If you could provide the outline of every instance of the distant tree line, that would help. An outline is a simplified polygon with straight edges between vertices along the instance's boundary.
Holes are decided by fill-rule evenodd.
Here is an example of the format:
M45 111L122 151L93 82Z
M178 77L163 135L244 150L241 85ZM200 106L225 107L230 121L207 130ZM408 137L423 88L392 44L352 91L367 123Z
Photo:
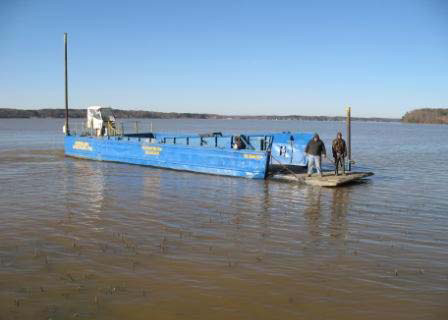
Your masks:
M254 116L246 115L221 115L215 114L193 113L159 112L152 111L132 110L113 109L115 116L120 119L127 118L139 118L162 119L178 119L182 118L197 119L236 119L259 120L304 120L327 121L340 121L345 120L345 117L323 116L313 116L291 115L282 116L272 115L258 115ZM65 109L45 109L31 110L7 108L0 108L0 118L65 118ZM397 122L400 119L382 118L366 118L352 117L352 120L357 121ZM69 109L69 118L86 118L86 109Z
M431 108L421 108L423 109L418 109L408 112L403 116L402 121L408 123L417 123L448 124L448 108L437 108L439 109Z
M205 119L219 117L218 115L193 113L169 113L149 111L133 110L128 110L112 109L117 118L144 118L161 119L184 118L188 118ZM65 118L65 109L41 109L31 110L7 108L0 108L0 118ZM86 109L69 109L69 118L86 118Z

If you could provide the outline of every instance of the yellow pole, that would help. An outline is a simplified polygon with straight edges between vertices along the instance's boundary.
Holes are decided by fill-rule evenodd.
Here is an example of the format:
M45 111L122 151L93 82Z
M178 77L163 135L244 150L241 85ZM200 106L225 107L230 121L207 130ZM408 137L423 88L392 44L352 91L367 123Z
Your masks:
M346 110L346 129L348 156L348 170L351 171L351 107L347 107Z

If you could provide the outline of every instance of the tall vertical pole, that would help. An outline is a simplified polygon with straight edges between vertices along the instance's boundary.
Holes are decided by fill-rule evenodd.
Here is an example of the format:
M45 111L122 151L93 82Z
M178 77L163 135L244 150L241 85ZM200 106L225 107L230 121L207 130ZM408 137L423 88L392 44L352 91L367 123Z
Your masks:
M68 70L67 63L68 59L67 44L67 33L64 33L65 56L65 123L66 135L70 135L68 119Z
M346 130L348 154L348 170L351 171L351 107L347 107L346 110Z

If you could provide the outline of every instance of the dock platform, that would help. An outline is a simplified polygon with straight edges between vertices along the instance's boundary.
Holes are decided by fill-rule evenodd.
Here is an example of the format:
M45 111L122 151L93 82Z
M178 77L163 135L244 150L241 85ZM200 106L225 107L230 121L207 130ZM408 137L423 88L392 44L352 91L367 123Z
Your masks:
M336 176L334 172L323 172L322 177L315 173L310 177L308 177L307 173L297 173L279 174L275 174L268 179L277 181L294 182L302 183L314 186L327 187L336 187L360 181L365 178L373 175L373 172L349 172L345 175L340 175Z

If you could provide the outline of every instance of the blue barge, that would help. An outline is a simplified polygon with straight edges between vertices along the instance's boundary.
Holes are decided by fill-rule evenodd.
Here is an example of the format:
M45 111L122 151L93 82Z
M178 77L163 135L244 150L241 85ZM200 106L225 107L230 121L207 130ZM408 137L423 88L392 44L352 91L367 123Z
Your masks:
M112 109L94 106L87 108L87 120L84 130L79 133L71 133L69 129L67 52L67 32L64 36L65 56L65 98L64 151L66 156L103 161L110 161L211 174L261 179L265 179L268 175L270 164L273 159L282 164L303 165L307 164L303 155L304 143L311 135L275 134L225 135L221 134L201 135L172 135L148 133L138 134L124 134L123 130L118 128Z
M93 160L110 161L187 171L212 174L261 179L266 178L270 159L268 150L236 150L229 148L221 148L217 146L201 146L159 143L152 142L153 138L145 138L143 134L139 137L115 136L94 137L90 136L69 135L65 136L65 154L69 156Z
M268 176L270 167L276 164L306 166L306 159L304 155L304 148L313 135L309 133L256 133L235 135L218 133L204 134L185 134L143 133L125 134L117 128L111 108L89 107L87 111L87 121L85 130L79 134L74 133L65 135L64 149L67 156L93 160L118 162L193 172L240 177L259 179L264 179Z
M313 138L314 133L298 132L269 132L263 133L257 132L255 133L246 133L241 135L244 139L246 145L246 149L251 150L256 150L257 148L264 149L263 145L269 138L271 143L270 148L271 164L274 165L307 166L307 159L305 153L306 144ZM192 136L202 137L205 142L206 137L212 135L216 135L223 138L228 137L227 145L232 145L233 143L232 134L228 133L215 132L210 134L191 134L161 133L153 133L158 140L164 143L185 144L185 139Z

